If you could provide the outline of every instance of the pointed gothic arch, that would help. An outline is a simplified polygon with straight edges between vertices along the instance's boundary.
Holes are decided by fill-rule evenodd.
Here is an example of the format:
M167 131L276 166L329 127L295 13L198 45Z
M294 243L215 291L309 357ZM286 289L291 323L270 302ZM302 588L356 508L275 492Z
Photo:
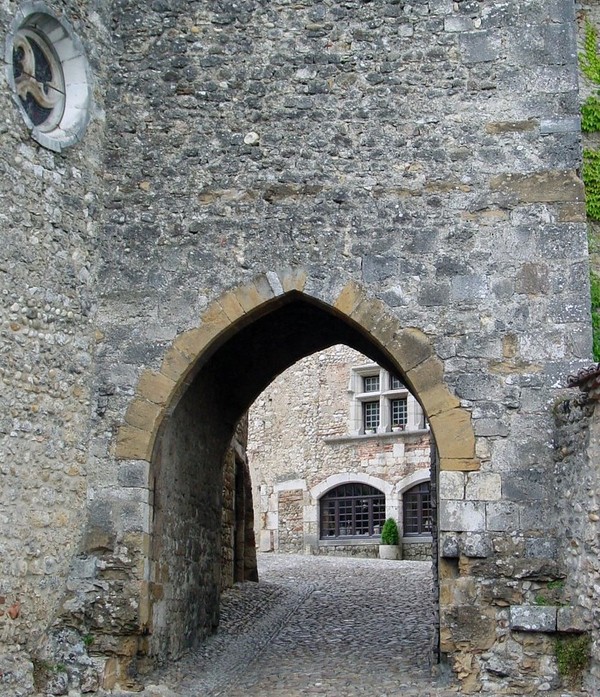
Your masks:
M148 474L147 519L139 542L143 560L140 618L141 632L145 637L139 650L159 657L177 656L218 622L220 531L220 504L223 456L237 423L260 392L278 375L301 358L337 343L346 343L403 378L424 409L436 442L441 470L471 471L479 468L470 414L444 384L443 363L435 354L430 338L417 327L403 327L383 302L367 295L355 281L337 290L320 293L310 291L306 272L296 271L279 274L268 273L219 297L203 312L198 327L179 334L164 355L160 370L143 372L117 435L115 456L118 460L142 462Z

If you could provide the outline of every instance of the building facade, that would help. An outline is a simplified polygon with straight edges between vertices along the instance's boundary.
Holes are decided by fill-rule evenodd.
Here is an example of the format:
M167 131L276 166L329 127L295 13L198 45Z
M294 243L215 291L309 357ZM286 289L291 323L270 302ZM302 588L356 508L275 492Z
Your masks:
M238 422L273 379L303 358L336 344L347 344L404 382L422 405L436 446L439 552L435 557L439 590L439 637L431 639L465 691L534 692L560 682L554 649L558 623L523 625L533 603L531 586L563 579L564 520L556 514L552 405L561 395L567 376L589 363L591 342L587 236L581 166L576 19L573 0L408 0L404 1L200 0L0 2L0 35L5 61L0 77L0 376L0 536L1 542L0 691L10 697L33 693L34 661L66 666L66 690L138 687L148 666L176 658L215 629L222 578L224 462Z
M256 532L260 551L268 551L376 556L383 522L390 516L397 521L401 533L404 558L431 559L430 433L421 407L399 378L349 347L338 345L301 360L276 379L259 397L250 409L248 450L254 494Z

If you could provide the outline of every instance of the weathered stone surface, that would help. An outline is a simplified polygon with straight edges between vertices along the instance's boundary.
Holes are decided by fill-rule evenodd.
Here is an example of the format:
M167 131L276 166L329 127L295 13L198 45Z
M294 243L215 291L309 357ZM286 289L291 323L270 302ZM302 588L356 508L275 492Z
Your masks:
M483 531L485 528L485 509L483 504L469 501L443 501L440 505L440 517L439 522L441 531Z
M222 3L130 2L126 4L65 0L55 7L79 36L89 64L95 98L84 140L58 154L35 144L11 91L9 65L0 89L0 273L3 298L0 313L0 489L3 597L7 609L22 603L18 616L0 616L0 654L18 647L31 654L41 631L60 615L72 563L90 547L98 558L91 621L114 630L102 670L108 684L131 681L136 652L165 660L182 651L217 620L223 454L244 411L271 380L302 357L340 342L408 371L431 359L442 361L441 382L424 395L444 472L482 471L502 477L502 500L465 501L445 522L488 527L498 533L497 558L468 559L477 585L498 577L519 581L560 578L566 564L569 588L576 605L598 604L591 578L597 571L595 478L569 462L582 448L583 432L570 425L560 447L568 450L557 474L564 507L556 501L550 409L566 377L588 360L590 347L586 228L582 221L581 154L575 123L579 110L573 4L570 0L372 3L241 2L234 10ZM487 647L489 624L497 631L486 659L468 633L469 615L487 618L491 608L481 594L477 605L443 615L443 643L452 653L448 661L469 689L532 691L549 683L549 646L540 642L516 648L501 616L473 634ZM552 538L560 530L565 549L536 565L508 543L522 530ZM139 626L141 568L152 578L153 632ZM0 33L9 61L19 4L0 6ZM142 497L132 460L149 462L153 510ZM159 431L152 406L125 416L134 400L165 408ZM220 325L222 332L203 344L199 327ZM73 619L82 608L68 590Z
M517 201L526 203L543 202L576 202L584 200L583 183L575 172L563 171L551 171L537 174L504 174L493 177L490 181L490 187L492 191L498 190L514 196Z
M557 608L540 606L515 605L510 608L510 621L512 629L520 631L545 632L551 632L556 631L557 613Z

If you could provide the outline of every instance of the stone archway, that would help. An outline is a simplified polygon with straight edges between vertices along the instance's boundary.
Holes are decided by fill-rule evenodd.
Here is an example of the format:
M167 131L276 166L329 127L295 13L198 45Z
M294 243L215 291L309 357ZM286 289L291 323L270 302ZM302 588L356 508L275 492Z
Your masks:
M470 415L444 385L442 361L436 356L429 338L420 329L402 327L382 302L369 296L353 281L329 297L318 297L307 290L307 276L302 272L264 275L219 297L205 310L198 327L178 335L165 354L159 372L147 371L140 376L135 396L118 431L115 456L127 466L137 462L147 474L145 510L147 519L139 532L138 545L143 576L141 580L139 618L141 639L135 651L159 657L176 656L217 624L219 586L216 569L219 543L219 510L222 487L221 459L238 421L256 397L274 377L301 358L335 343L346 343L400 374L420 401L429 420L438 447L440 470L469 471L479 469Z

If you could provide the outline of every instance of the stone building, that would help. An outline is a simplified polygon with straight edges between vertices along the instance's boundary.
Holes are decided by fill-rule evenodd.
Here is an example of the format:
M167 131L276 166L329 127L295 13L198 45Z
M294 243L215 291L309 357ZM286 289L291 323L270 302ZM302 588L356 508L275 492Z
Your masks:
M34 666L61 665L66 690L138 686L149 666L175 658L215 629L222 578L224 465L239 421L270 382L294 363L322 349L345 343L402 380L417 398L431 427L439 551L434 557L439 585L439 636L432 639L464 690L535 692L559 684L553 637L575 625L526 621L535 599L530 589L564 579L567 547L554 459L552 406L570 374L589 364L591 343L587 241L581 164L576 26L573 0L384 0L242 0L6 1L0 4L0 32L5 68L0 75L0 378L0 692L10 697L33 692ZM576 502L585 518L587 499Z
M404 558L431 559L430 436L421 407L399 379L351 348L338 345L301 360L278 377L259 397L250 409L248 452L254 496L256 529L260 551L297 552L377 556L381 528L386 518L393 517L401 530Z

